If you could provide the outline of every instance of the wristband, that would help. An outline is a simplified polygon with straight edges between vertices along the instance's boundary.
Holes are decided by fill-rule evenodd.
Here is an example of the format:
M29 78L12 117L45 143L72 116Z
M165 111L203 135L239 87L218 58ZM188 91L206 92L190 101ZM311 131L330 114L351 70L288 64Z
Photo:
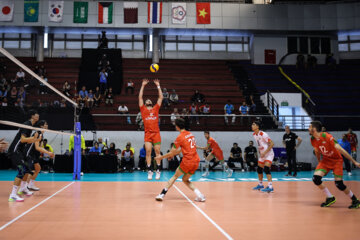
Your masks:
M158 86L156 87L159 89L162 87Z

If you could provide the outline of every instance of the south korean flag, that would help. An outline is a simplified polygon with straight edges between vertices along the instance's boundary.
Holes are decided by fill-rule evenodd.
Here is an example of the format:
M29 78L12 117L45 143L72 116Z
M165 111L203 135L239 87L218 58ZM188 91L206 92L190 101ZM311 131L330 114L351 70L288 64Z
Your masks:
M52 22L62 22L63 18L63 15L64 1L49 1L49 21Z

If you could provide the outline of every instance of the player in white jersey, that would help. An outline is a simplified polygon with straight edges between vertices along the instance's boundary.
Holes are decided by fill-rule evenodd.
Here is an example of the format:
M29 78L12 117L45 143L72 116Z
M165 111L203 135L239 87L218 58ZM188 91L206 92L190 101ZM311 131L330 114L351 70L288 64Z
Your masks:
M274 156L273 148L274 144L273 142L268 135L268 134L260 130L260 122L256 121L252 123L252 130L254 131L253 135L258 146L259 154L258 166L257 171L258 173L259 183L255 188L254 186L253 190L262 190L260 191L265 192L269 193L274 191L272 184L272 178L270 170ZM268 187L264 188L262 180L263 180L263 173L264 171L268 180Z

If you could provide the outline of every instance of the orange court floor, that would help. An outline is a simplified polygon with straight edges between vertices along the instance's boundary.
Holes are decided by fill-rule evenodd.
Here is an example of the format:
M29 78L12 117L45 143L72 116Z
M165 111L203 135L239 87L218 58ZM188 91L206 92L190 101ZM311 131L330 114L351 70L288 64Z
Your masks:
M307 239L321 240L330 239L360 239L360 209L348 209L350 198L335 188L334 182L325 182L329 189L337 197L337 202L329 208L321 208L320 203L326 199L323 192L317 189L311 181L274 182L275 192L270 194L251 190L257 182L197 182L193 183L206 195L206 203L193 202L195 195L180 182L176 182L174 187L170 189L163 202L155 202L155 197L164 186L165 182L130 182L40 181L36 184L42 189L21 203L7 201L13 183L9 181L0 181L0 240L30 240L49 239L54 240L75 239L79 240L106 239L215 239L273 240L280 239L302 240ZM345 181L346 185L350 187L354 193L360 196L360 181Z

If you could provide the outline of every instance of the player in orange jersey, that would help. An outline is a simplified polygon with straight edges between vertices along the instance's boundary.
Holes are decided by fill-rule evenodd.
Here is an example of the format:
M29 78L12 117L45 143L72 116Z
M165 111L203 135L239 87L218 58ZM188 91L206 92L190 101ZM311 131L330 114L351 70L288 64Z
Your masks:
M349 128L348 133L346 135L347 139L349 142L351 146L351 152L352 156L356 161L357 155L357 150L358 142L357 135L354 133L353 132L351 128Z
M216 141L211 137L209 131L204 131L204 135L207 140L207 146L205 147L201 147L197 146L198 149L206 150L210 148L212 149L212 152L207 156L205 160L206 164L206 170L204 174L201 176L206 177L209 175L209 163L211 159L216 158L216 162L220 162L225 168L225 169L228 174L227 178L228 177L231 177L233 173L233 169L229 168L227 164L224 160L223 152Z
M175 140L173 147L170 152L162 156L155 157L156 160L159 161L164 158L168 159L182 152L183 158L180 165L173 176L168 182L166 186L162 191L156 198L157 201L162 201L167 192L178 178L183 175L182 181L183 181L185 185L195 192L196 196L195 201L205 202L205 196L190 182L190 178L195 172L198 168L200 160L196 150L196 143L193 134L185 130L185 121L182 119L176 119L175 124L176 130L180 132L179 136Z
M145 135L144 141L145 141L146 156L146 160L148 173L148 180L152 180L153 173L151 169L151 156L152 148L153 146L157 157L160 155L161 139L159 125L159 111L162 103L163 97L162 91L160 85L160 81L157 79L154 80L155 85L157 86L158 92L158 99L156 104L154 106L150 99L146 99L144 106L143 94L145 86L149 83L149 79L143 79L141 88L139 94L139 105L143 122L144 123ZM160 179L160 175L161 159L157 161L156 181Z
M342 179L343 175L343 162L342 155L351 161L358 167L360 167L360 163L356 162L349 153L340 146L331 134L325 132L321 132L322 126L321 122L317 121L313 121L309 126L309 133L311 136L311 143L314 149L317 159L319 163L317 167L313 176L313 182L322 190L323 190L327 197L325 202L321 204L321 207L328 207L337 201L335 198L330 192L327 187L326 188L322 182L322 179L326 174L332 170L334 175L336 187L350 197L353 203L348 207L351 209L360 208L360 202L348 187L344 184Z

